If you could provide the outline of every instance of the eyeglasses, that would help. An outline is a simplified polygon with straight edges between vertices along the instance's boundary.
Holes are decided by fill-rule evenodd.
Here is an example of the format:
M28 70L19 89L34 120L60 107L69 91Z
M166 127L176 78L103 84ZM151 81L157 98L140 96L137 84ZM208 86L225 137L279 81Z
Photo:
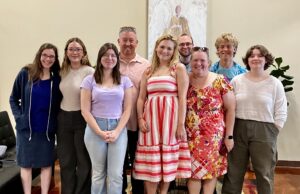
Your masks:
M44 58L48 58L52 60L55 59L55 56L53 55L42 54L41 56Z
M111 57L109 58L117 58L117 56L113 54L106 54L101 57L108 59L107 58Z
M67 50L70 52L79 52L83 50L82 48L68 48Z
M181 47L186 46L189 47L187 46L192 46L194 44L190 42L183 42L185 43L180 43L179 46Z

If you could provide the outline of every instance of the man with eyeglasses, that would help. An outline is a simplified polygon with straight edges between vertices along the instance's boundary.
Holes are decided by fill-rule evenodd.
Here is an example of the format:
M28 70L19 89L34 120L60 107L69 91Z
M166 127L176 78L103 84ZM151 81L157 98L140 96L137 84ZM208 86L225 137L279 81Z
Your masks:
M189 73L191 70L190 64L191 56L191 52L194 45L193 44L193 40L191 36L187 34L182 34L178 39L178 49L180 62L184 64L186 68L186 69Z
M128 142L127 153L125 158L123 178L123 194L124 194L127 187L127 183L126 168L132 170L132 165L134 161L137 141L138 141L138 130L137 117L136 106L137 100L139 93L140 83L143 73L150 64L147 60L143 58L136 53L136 49L138 44L137 36L135 27L130 26L125 26L120 28L118 42L120 49L120 70L121 74L128 76L131 80L133 84L132 94L132 98L133 102L131 115L127 124L128 134ZM144 186L143 181L134 179L135 178L131 177L132 190L132 194L144 194Z

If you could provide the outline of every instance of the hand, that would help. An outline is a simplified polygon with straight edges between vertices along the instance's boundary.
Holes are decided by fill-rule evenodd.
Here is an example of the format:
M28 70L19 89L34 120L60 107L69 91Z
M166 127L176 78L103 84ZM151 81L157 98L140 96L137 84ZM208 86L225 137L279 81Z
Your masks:
M178 125L177 128L176 132L176 136L178 140L186 140L186 133L185 129L183 125Z
M274 124L277 129L280 130L281 130L281 127L279 126L280 125Z
M109 139L109 135L108 131L104 131L100 130L97 132L97 135L101 137L103 140L107 142Z
M117 130L113 130L111 131L107 131L108 133L108 137L107 141L108 143L112 143L116 141L118 139L119 133Z
M150 131L150 130L147 125L146 121L142 118L140 118L138 123L139 125L139 129L143 132L145 133Z
M225 138L224 142L228 152L229 152L233 149L234 145L234 140L232 139Z

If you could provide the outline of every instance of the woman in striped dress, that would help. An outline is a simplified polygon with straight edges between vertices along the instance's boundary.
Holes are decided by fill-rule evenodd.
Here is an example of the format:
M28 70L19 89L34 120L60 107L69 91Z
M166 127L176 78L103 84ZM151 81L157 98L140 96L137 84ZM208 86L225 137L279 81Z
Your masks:
M188 77L184 65L178 63L177 44L172 35L166 35L159 38L156 42L155 48L152 60L152 65L144 73L141 83L140 92L137 104L137 108L139 124L140 129L133 174L136 179L140 179L145 181L145 186L148 194L155 194L159 183L160 183L160 194L167 194L169 183L176 178L186 178L190 177L191 169L190 155L188 147L184 125L186 110L186 96L188 85Z

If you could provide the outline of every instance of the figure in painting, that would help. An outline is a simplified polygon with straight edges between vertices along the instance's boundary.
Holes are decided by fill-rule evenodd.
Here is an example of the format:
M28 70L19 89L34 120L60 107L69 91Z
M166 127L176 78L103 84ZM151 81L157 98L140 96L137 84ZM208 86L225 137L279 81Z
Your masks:
M168 27L165 31L166 34L170 34L171 35L177 40L180 35L184 33L190 35L189 24L188 26L188 21L185 17L181 15L181 6L179 5L177 5L175 9L175 15L171 17L170 23Z

